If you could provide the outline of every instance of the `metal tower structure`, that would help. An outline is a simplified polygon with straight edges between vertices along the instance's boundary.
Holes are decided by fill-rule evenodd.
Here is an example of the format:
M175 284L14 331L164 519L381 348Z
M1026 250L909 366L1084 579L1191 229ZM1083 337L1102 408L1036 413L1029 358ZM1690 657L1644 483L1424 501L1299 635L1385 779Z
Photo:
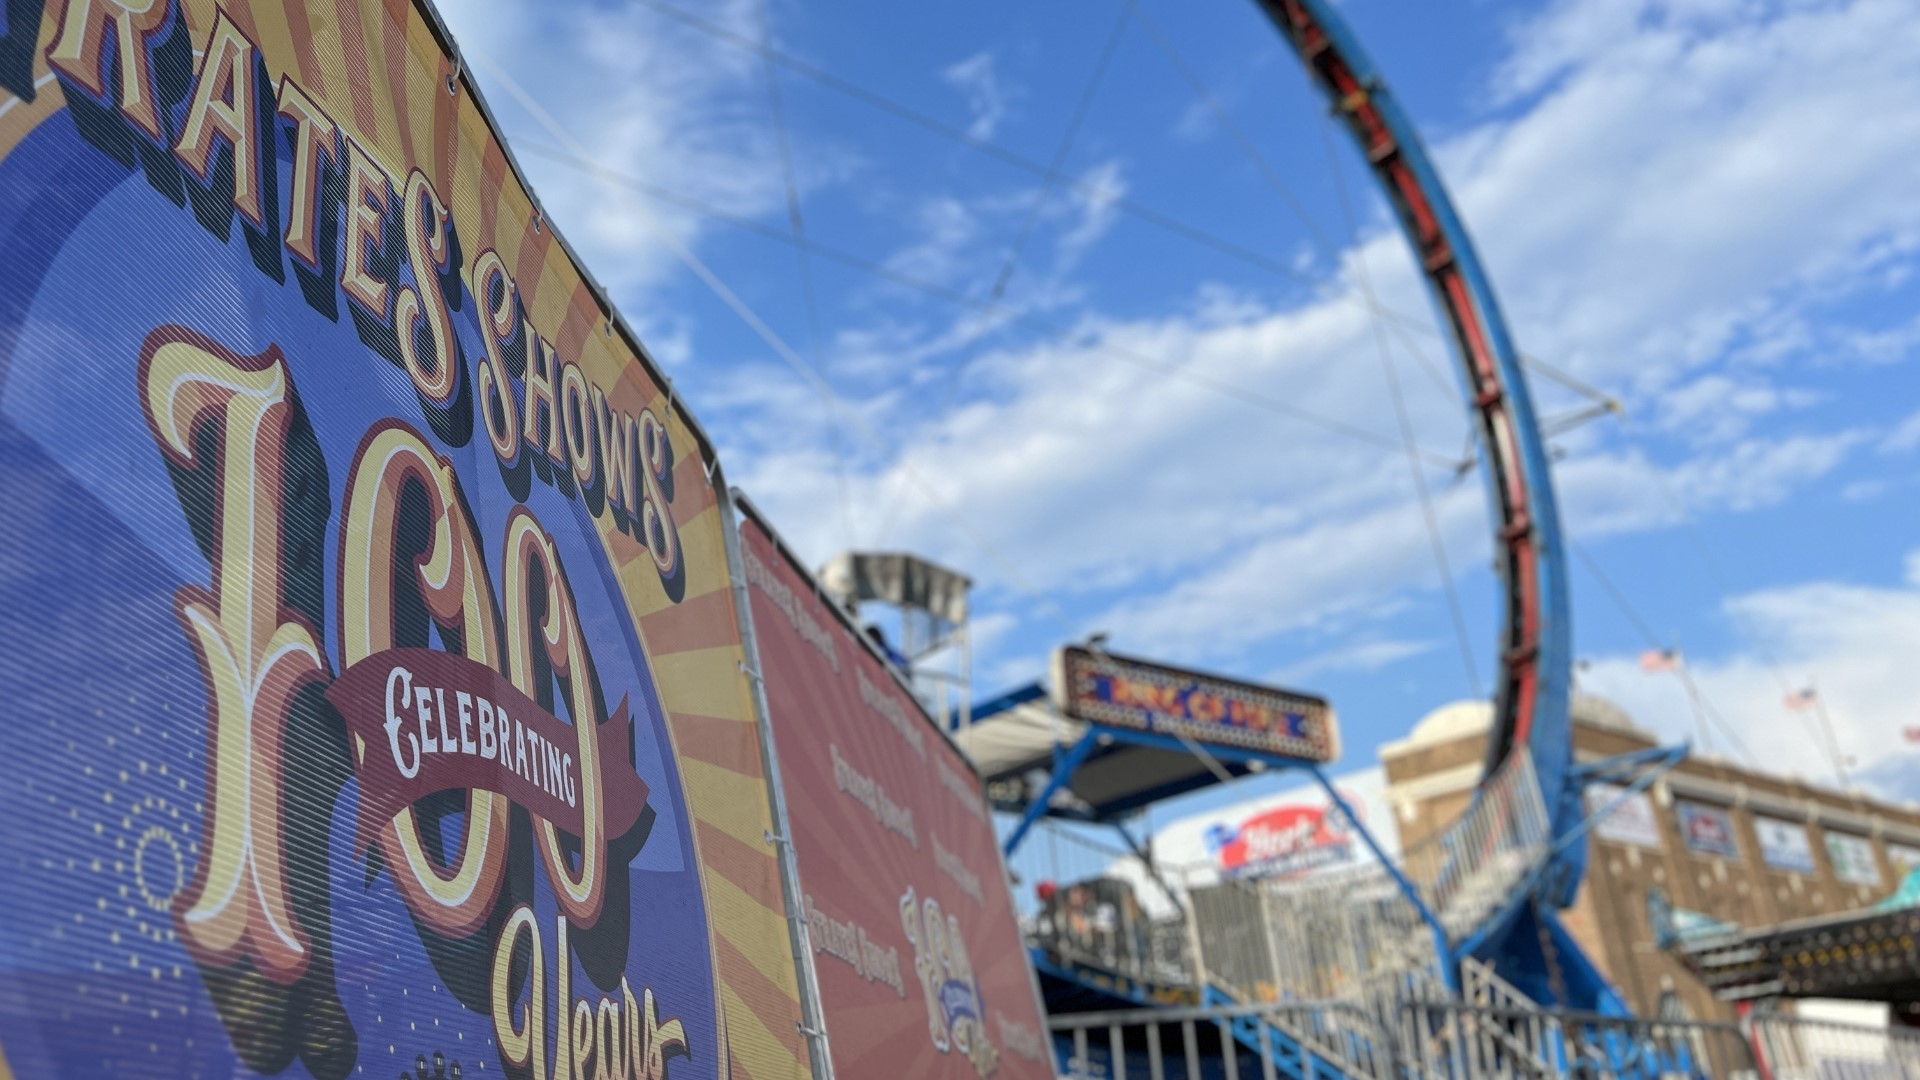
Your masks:
M826 589L843 603L877 640L875 644L908 675L916 695L943 727L953 731L971 722L971 646L969 630L970 578L915 555L893 552L845 552L831 559L817 575ZM890 617L868 621L869 610L877 607L891 613Z

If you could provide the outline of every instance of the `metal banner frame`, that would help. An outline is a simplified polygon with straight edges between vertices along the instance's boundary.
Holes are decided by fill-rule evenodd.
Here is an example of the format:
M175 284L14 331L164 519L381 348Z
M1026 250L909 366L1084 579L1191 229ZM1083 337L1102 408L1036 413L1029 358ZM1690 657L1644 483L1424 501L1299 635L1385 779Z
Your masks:
M808 1037L816 1077L833 1078L829 1039L797 858L791 844L790 809L778 762L777 744L764 683L758 636L750 604L740 529L741 517L749 517L770 536L777 550L811 583L819 599L838 618L847 634L883 666L910 697L913 689L904 676L828 594L745 492L730 486L723 497L722 529L730 567L735 573L735 601L754 698L754 704L778 836L769 838L779 845L783 887L803 1003L803 1033ZM1027 982L1037 1016L1044 1022L1048 1018L1036 971L1027 962ZM926 725L972 770L971 762L953 739L952 733L928 716ZM996 877L993 886L1006 889L1009 878L1004 850L994 843ZM990 822L994 812L982 784L980 796L982 812ZM1038 1033L1047 1047L1044 1031Z

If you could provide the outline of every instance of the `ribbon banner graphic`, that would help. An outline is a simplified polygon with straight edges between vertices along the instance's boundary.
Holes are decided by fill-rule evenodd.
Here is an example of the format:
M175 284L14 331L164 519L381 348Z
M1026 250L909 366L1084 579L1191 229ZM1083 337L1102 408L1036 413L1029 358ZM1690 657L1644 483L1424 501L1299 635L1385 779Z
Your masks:
M355 769L362 786L359 833L362 847L372 842L372 832L407 806L435 792L464 789L496 792L575 837L587 831L582 801L593 785L583 777L575 726L545 710L491 668L461 656L423 648L395 648L368 657L345 671L327 691L353 735ZM608 722L593 726L602 813L608 834L622 837L636 825L646 807L647 786L631 766L634 732L627 702L623 699Z

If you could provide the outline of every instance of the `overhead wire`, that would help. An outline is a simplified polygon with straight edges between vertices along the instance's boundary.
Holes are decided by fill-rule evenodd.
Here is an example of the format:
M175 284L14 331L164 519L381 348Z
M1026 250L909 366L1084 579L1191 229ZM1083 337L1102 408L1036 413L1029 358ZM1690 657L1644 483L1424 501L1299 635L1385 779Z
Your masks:
M1131 6L1122 8L1109 33L1043 174L1040 186L1030 204L1014 241L1010 246L1000 270L989 292L991 299L1001 299L1032 235L1040 214L1072 148L1125 32L1131 10Z
M1060 340L1071 340L1080 332L1004 302L982 298L923 279L808 236L798 237L691 197L608 168L582 153L548 147L526 139L516 144L535 155L579 169L608 182L738 227L779 243L804 246L809 252L878 278L959 306L1002 314L1008 322ZM1403 449L1397 438L1309 410L1285 400L1241 384L1154 359L1144 353L1107 342L1087 343L1088 351L1185 382L1262 410L1284 416L1344 437L1398 453ZM1453 455L1422 448L1421 458L1436 468L1450 470L1459 464Z
M628 0L729 46L758 55L818 85L940 137L1038 177L1048 175L1048 165L827 70L800 57L761 42L665 0ZM1306 273L1218 233L1193 224L1083 179L1056 176L1055 183L1094 201L1235 260L1310 289L1315 294L1341 302L1367 304L1366 298L1332 289L1330 281ZM1380 313L1402 330L1411 329L1433 337L1446 337L1445 332L1430 320L1383 304ZM1601 399L1608 395L1524 352L1520 362L1577 391Z
M1383 319L1376 314L1370 320L1379 358L1407 456L1409 471L1417 493L1436 568L1447 602L1451 622L1473 697L1480 700L1485 693L1450 561L1427 480L1419 461L1413 425L1393 358ZM1326 129L1331 121L1323 120L1317 125L1347 230L1357 234L1357 224L1333 140ZM1363 250L1357 247L1354 254L1356 281L1366 294L1372 296L1372 285Z
M776 64L882 111L1043 177L1043 191L1057 182L1115 206L1124 213L1182 236L1238 260L1325 292L1328 284L1233 242L1087 182L1058 176L1060 151L1054 164L1046 166L835 75L773 47L770 38L759 43L661 0L632 0L637 3ZM604 180L792 245L803 255L818 255L903 286L965 306L1008 314L1009 320L1047 334L1066 337L1073 332L1020 310L1008 311L995 300L981 301L816 241L806 233L798 210L797 185L782 131L783 167L788 183L791 234L781 233L688 196L609 170L592 159L544 111L495 64L490 64L496 75L552 136L572 147L562 154L534 146L543 155L586 170ZM1248 388L1102 344L1093 350L1210 389L1255 407L1274 411L1369 444L1410 453L1414 458L1450 468L1460 464L1449 456L1407 446L1404 438L1397 443L1377 433L1302 409ZM661 238L743 321L821 394L837 413L847 411L829 384L692 253L643 209L643 216ZM1368 288L1360 295L1344 294L1390 325L1424 366L1426 358L1404 335L1408 327L1439 336L1439 328L1381 303ZM1612 401L1608 395L1533 357L1523 355L1523 361L1565 386L1598 399ZM901 473L945 512L952 509L903 461ZM1126 23L1123 16L1110 36L1097 71L1103 71ZM1155 26L1152 35L1173 54L1184 75L1205 89ZM1297 214L1303 211L1284 183L1274 185ZM1256 154L1252 156L1271 183L1277 180L1270 166ZM1065 622L1064 611L1049 599L1045 603L1055 618ZM1203 92L1211 107L1224 117L1228 116L1210 92ZM1252 148L1243 131L1231 125L1244 151ZM853 418L872 439L879 436L857 414ZM1012 562L989 550L989 554L1012 572ZM963 524L962 530L978 543L984 540ZM1127 10L1140 17L1139 5L1130 0ZM1017 571L1009 577L1028 592ZM1430 532L1438 532L1427 503ZM1006 270L997 284L1003 292ZM1463 627L1456 614L1456 629Z
M1760 762L1714 704L1697 685L1683 652L1677 646L1666 643L1640 614L1585 547L1568 537L1568 545L1604 593L1619 610L1650 649L1664 653L1672 652L1674 659L1673 671L1687 695L1694 714L1696 731L1705 736L1710 722L1736 750L1753 765L1758 766Z
M803 379L816 388L838 413L883 453L890 449L885 438L859 412L849 409L817 371L680 239L641 201L630 196L628 201L640 222L781 359ZM1005 575L1005 580L1071 636L1075 630L1063 607L1028 581L1023 571L949 504L940 492L904 459L897 465L941 514ZM471 48L466 52L554 139L581 161L592 162L584 150L544 107L486 53ZM614 190L624 191L619 184L609 184Z
M1030 239L1040 214L1077 139L1078 134L1124 33L1128 14L1123 10L1116 21L1096 59L1028 209L1014 242L1010 245L988 294L993 301L1001 299ZM933 410L934 415L943 414L952 402L966 369L965 363L956 363L948 374ZM895 497L886 500L886 511L877 534L879 544L884 543L905 504L905 500ZM968 337L967 345L987 331L987 326L983 325Z
M1189 85L1216 120L1229 134L1244 155L1303 225L1323 252L1330 255L1335 249L1317 221L1265 158L1249 135L1237 122L1137 0L1126 0L1125 5L1145 30L1163 55Z
M796 238L805 239L806 231L778 76L778 68L770 58L763 57L769 105L774 124L791 230ZM811 252L803 245L795 245L794 251L809 334L809 343L814 365L820 366L822 329L811 269ZM834 471L845 547L850 550L856 547L845 448L837 425L829 422L826 427L834 459ZM763 41L770 49L774 38L768 0L758 0L756 5Z
M1445 336L1438 326L1382 303L1372 289L1360 250L1355 252L1359 294L1328 292L1328 283L1216 234L1089 183L1058 175L1130 17L1137 20L1326 254L1336 255L1323 232L1239 125L1136 0L1129 0L1113 27L1052 160L1043 164L774 48L770 32L759 43L661 0L632 0L724 42L760 55L769 67L769 84L778 116L778 89L770 68L777 65L916 126L1041 177L1041 186L985 303L813 240L804 232L784 129L779 132L793 235L768 234L759 224L662 188L619 175L576 153L566 160L611 181L642 189L647 194L792 244L803 261L815 254L917 291L962 305L1009 315L1009 321L1064 338L1071 332L1023 311L1008 311L998 304L1052 189L1059 184L1226 256L1329 295L1358 302L1369 310L1402 437L1398 447L1408 453L1437 565L1447 588L1450 613L1477 696L1478 671L1432 501L1418 462L1463 464L1411 444L1411 421L1384 333L1390 330L1437 384L1446 384L1423 350L1406 335L1411 328L1433 336ZM1268 409L1377 446L1390 445L1384 436L1312 413L1245 388L1108 347L1095 350L1170 376L1192 381L1256 407ZM1600 415L1622 413L1620 399L1536 356L1522 352L1519 360L1537 374L1597 404L1550 423L1554 434ZM1705 714L1748 759L1753 757L1681 663L1676 669L1699 716ZM1654 648L1661 643L1582 548L1573 546L1606 594L1633 620ZM1682 506L1679 514L1696 550L1724 595L1730 595L1728 581ZM1779 662L1752 628L1743 626L1785 694L1793 691ZM1837 776L1845 783L1845 772L1825 709L1820 709L1820 732ZM1334 173L1350 232L1359 240L1348 195L1337 167ZM802 270L810 309L813 303L810 274ZM1662 475L1658 479L1677 508L1679 503Z
M1266 183L1304 227L1312 242L1332 265L1339 266L1341 254L1315 218L1258 147L1248 132L1238 123L1211 88L1137 0L1126 0L1127 5L1169 64L1176 69ZM1424 352L1406 337L1406 328L1397 322L1413 319L1383 304L1369 282L1361 282L1358 299L1374 318L1376 336L1382 316L1390 314L1396 319L1394 329L1410 352L1444 394L1458 391L1432 364ZM1345 210L1347 231L1353 242L1355 259L1364 259L1364 252L1351 208Z
M1774 678L1784 700L1800 690L1787 676L1784 667L1765 639L1750 622L1738 606L1730 603L1733 591L1730 581L1668 476L1656 466L1650 472L1720 596L1728 614ZM1798 712L1813 739L1822 746L1837 779L1843 788L1848 784L1846 768L1827 711L1822 706L1810 720L1804 712ZM1620 427L1622 440L1651 464L1651 459L1629 426L1623 422Z
M1461 602L1420 457L1412 423L1392 357L1380 304L1372 285L1363 250L1358 244L1358 224L1333 145L1327 137L1325 118L1316 122L1326 153L1346 231L1355 242L1354 259L1355 283L1370 312L1370 327L1388 386L1401 438L1468 681L1475 698L1482 696L1483 689ZM1126 0L1126 6L1162 53L1227 132L1264 181L1303 224L1320 248L1331 257L1335 252L1334 244L1252 139L1137 0Z

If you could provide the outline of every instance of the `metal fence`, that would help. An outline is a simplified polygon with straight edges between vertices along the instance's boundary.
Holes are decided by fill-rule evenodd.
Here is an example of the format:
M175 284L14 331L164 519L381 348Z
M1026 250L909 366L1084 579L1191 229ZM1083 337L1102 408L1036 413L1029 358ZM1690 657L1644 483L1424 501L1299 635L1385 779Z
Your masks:
M1188 901L1163 886L1145 862L1123 847L1101 843L1081 829L1042 821L1012 857L1012 872L1017 884L1016 907L1026 939L1062 962L1094 967L1155 984L1191 987L1197 980L1192 956L1193 928L1186 916Z
M1365 866L1297 881L1225 879L1212 867L1159 867L1157 875L1131 852L1074 827L1044 823L1032 831L1012 859L1022 924L1028 940L1062 961L1086 965L1164 985L1212 985L1247 1003L1358 998L1364 981L1433 968L1435 951L1431 932L1405 894L1381 866Z
M1432 968L1435 962L1434 939L1417 909L1383 867L1371 865L1297 881L1222 881L1189 889L1199 924L1195 936L1207 977L1248 1001L1358 999L1369 980Z
M1357 1008L1345 1003L1248 1004L1222 1008L1157 1009L1065 1015L1050 1020L1064 1077L1158 1080L1181 1076L1190 1080L1274 1080L1278 1078L1349 1077L1385 1080L1396 1075L1392 1060L1378 1053L1368 1018Z
M1827 1022L1778 1013L1757 1012L1747 1020L1751 1048L1762 1067L1764 1080L1914 1080L1920 1077L1920 1031L1902 1027L1874 1027Z
M1244 1002L1359 1000L1382 978L1436 971L1437 956L1432 930L1389 868L1375 864L1293 880L1230 878L1213 866L1151 866L1131 849L1103 841L1085 827L1042 821L1012 856L1012 871L1020 884L1017 901L1030 940L1065 959L1160 983L1215 984ZM1471 808L1446 829L1405 852L1403 873L1452 941L1472 931L1518 891L1548 850L1550 824L1529 754L1517 753L1484 785Z
M1553 1010L1497 1008L1435 1001L1409 1006L1410 1020L1404 1026L1412 1041L1400 1048L1409 1065L1409 1075L1428 1077L1586 1077L1627 1080L1679 1077L1756 1077L1747 1035L1736 1025L1682 1021L1655 1021Z
M1449 938L1457 940L1471 932L1508 900L1548 853L1551 839L1551 823L1529 752L1513 753L1479 791L1469 809L1442 831L1403 852L1403 870L1443 925Z
M1490 1007L1437 998L1403 1000L1385 1015L1351 1002L1290 1003L1079 1014L1051 1020L1062 1075L1073 1079L1222 1080L1327 1077L1409 1080L1446 1080L1566 1077L1600 1080L1913 1080L1920 1077L1920 1034L1905 1029L1836 1024L1777 1014L1757 1016L1743 1024L1625 1018L1554 1010Z
M1145 1010L1061 1016L1051 1021L1063 1075L1072 1078L1223 1080L1330 1077L1401 1079L1588 1077L1598 1080L1660 1080L1691 1077L1761 1078L1747 1034L1736 1025L1654 1021L1529 1010L1490 1009L1453 1002L1407 1002L1387 1029L1358 1006L1346 1002L1248 1005L1222 1009ZM1803 1075L1829 1077L1898 1076L1902 1073L1819 1072Z

